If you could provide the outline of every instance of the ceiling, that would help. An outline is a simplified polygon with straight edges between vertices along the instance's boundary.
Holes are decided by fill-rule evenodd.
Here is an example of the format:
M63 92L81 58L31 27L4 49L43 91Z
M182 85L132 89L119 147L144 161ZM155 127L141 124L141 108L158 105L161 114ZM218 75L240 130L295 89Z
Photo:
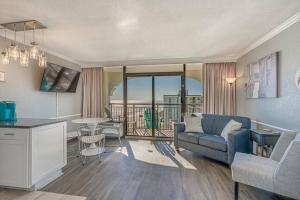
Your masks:
M0 23L22 20L35 19L49 27L45 34L45 48L52 52L71 58L81 63L99 64L104 63L123 62L132 60L143 61L141 60L182 59L225 59L236 58L245 49L254 42L295 14L300 10L300 0L294 0L162 0L55 0L0 0Z

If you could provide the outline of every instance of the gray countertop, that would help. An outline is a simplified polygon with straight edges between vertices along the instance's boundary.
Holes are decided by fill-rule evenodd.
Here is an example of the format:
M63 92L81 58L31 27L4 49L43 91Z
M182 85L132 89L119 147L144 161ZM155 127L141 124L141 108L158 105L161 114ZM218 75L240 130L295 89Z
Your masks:
M47 125L53 124L66 121L66 120L47 119L40 119L24 118L20 118L16 120L18 121L0 121L0 128L32 128Z

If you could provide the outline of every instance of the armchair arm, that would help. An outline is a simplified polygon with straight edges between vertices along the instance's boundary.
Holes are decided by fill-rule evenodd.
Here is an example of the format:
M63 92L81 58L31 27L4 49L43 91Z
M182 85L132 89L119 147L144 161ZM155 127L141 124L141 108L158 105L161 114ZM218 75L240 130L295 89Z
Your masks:
M178 133L186 131L185 130L185 124L184 122L180 122L178 123L174 123L174 146L177 147L178 147Z
M251 130L242 128L240 130L229 133L228 138L228 163L231 164L234 158L236 152L249 153L250 153L252 148L251 149L250 135L250 131Z

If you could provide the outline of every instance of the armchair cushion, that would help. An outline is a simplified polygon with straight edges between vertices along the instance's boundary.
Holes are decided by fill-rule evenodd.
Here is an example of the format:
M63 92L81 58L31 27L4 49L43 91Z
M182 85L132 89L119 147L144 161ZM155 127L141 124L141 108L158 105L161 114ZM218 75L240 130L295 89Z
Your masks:
M286 132L282 133L277 142L271 154L270 158L276 161L280 161L286 150L291 142L295 138L297 133L295 132Z
M199 144L203 146L204 146L221 151L226 152L227 150L227 143L223 137L216 135L205 135L200 137L199 138Z
M194 144L198 144L199 138L202 134L203 136L203 133L193 132L179 132L177 136L179 140L186 141L184 142L189 142Z
M273 176L275 172L278 165L278 162L264 157L261 157L249 154L241 153L236 153L234 159L234 160L231 166L232 173L232 177L235 182L239 182L242 183L266 190L272 192L274 188L273 181Z

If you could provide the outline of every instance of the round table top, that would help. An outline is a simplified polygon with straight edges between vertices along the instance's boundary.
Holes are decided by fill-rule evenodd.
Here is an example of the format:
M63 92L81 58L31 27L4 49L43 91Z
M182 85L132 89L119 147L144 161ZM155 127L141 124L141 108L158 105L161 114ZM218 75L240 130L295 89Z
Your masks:
M78 119L72 120L72 123L83 124L97 124L107 122L111 120L108 118L82 118Z

